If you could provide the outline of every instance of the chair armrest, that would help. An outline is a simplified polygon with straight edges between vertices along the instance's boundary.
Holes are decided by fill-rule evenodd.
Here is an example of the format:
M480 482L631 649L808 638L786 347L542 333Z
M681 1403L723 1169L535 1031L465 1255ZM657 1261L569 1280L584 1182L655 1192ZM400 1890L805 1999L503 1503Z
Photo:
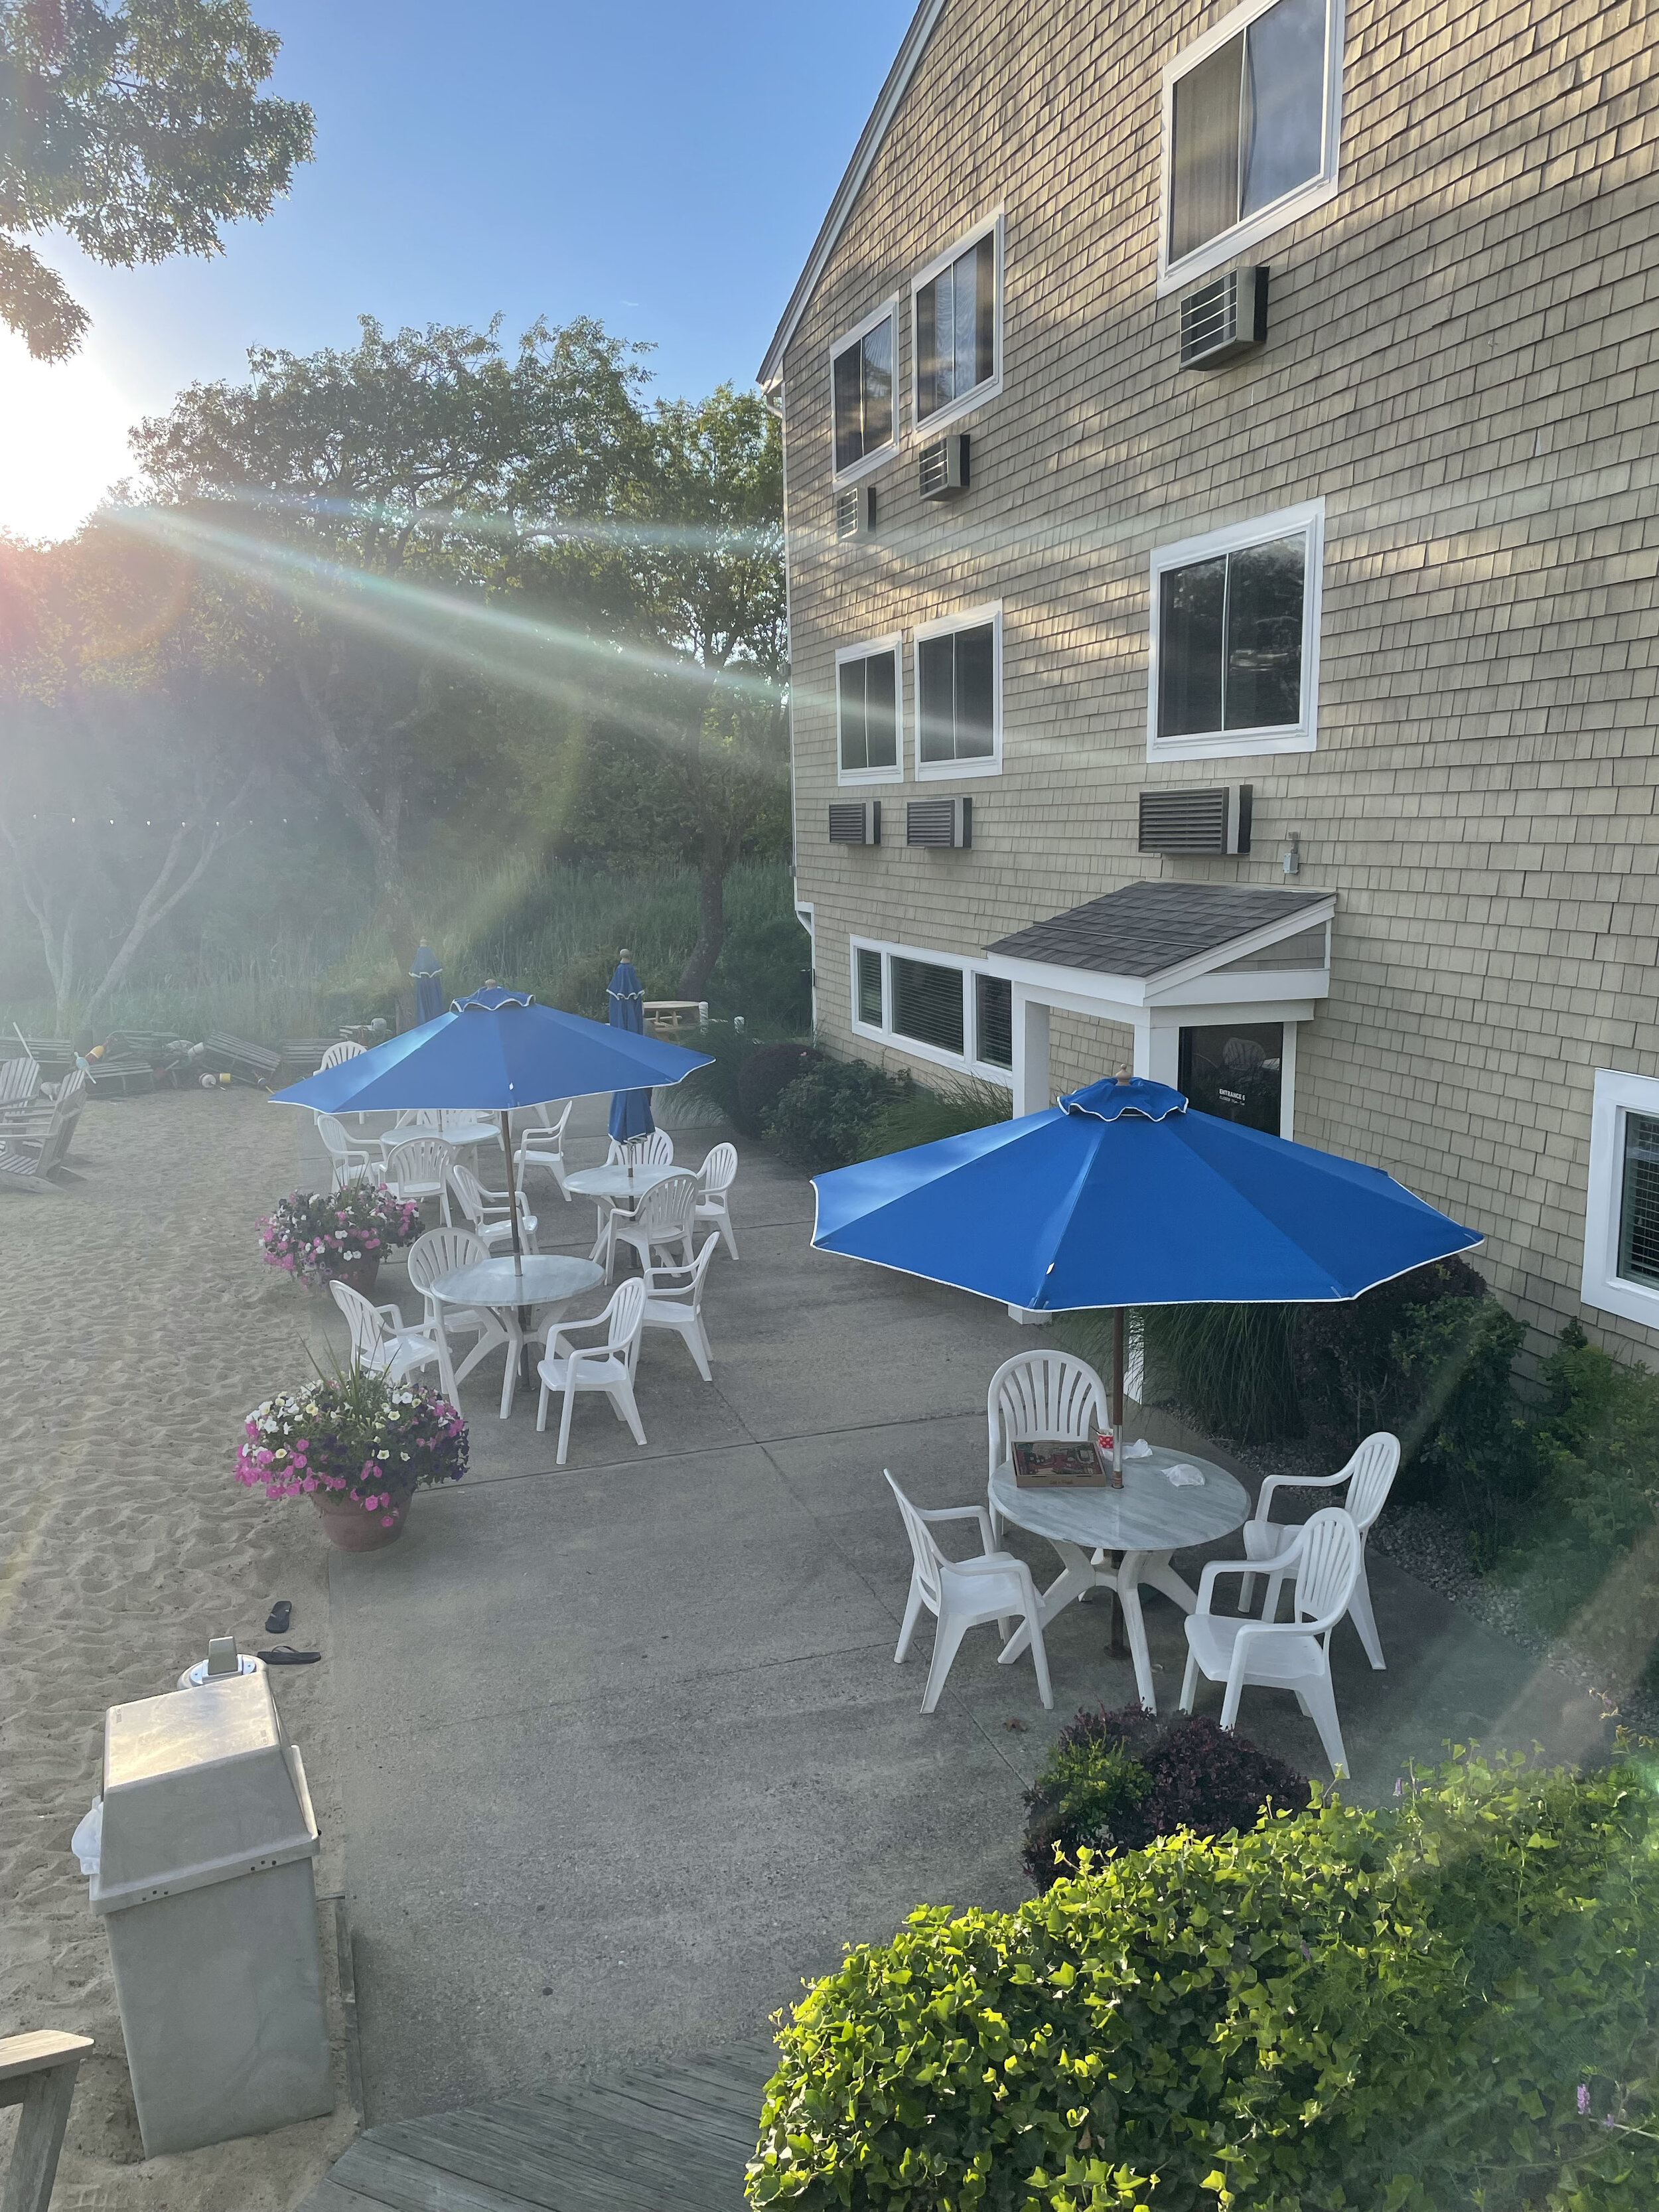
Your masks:
M1212 1560L1205 1565L1201 1573L1196 1611L1200 1613L1208 1613L1216 1578L1224 1574L1258 1575L1269 1571L1279 1571L1301 1552L1304 1540L1299 1534L1294 1542L1269 1563L1261 1561Z
M392 1328L400 1332L405 1328L399 1307L394 1304L386 1304L375 1306L374 1311L389 1322Z
M561 1322L550 1320L544 1326L542 1333L548 1356L556 1356L556 1344L573 1332L606 1325L606 1316L601 1315L585 1319ZM567 1351L575 1351L582 1348L567 1345Z
M1333 1475L1318 1478L1272 1474L1264 1480L1251 1519L1263 1521L1270 1518L1268 1510L1272 1495L1279 1489L1318 1490L1328 1488L1350 1480L1346 1469Z
M987 1506L974 1504L962 1507L918 1511L918 1518L927 1523L933 1523L974 1519L977 1521L981 1535L983 1553L990 1553L996 1548L991 1528L989 1513ZM959 1565L966 1563L951 1562Z

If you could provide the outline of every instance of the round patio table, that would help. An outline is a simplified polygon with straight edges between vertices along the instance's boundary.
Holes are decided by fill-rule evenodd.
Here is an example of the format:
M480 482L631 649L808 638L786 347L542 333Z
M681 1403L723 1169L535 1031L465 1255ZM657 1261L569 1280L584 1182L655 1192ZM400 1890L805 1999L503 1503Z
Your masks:
M1060 1555L1063 1572L1039 1599L1044 1626L1066 1605L1097 1586L1113 1591L1121 1607L1142 1706L1150 1713L1157 1709L1139 1593L1142 1582L1161 1590L1188 1614L1196 1607L1196 1593L1170 1566L1174 1551L1214 1540L1243 1525L1250 1510L1248 1494L1234 1478L1213 1462L1156 1446L1149 1456L1124 1460L1124 1488L1021 1488L1008 1462L991 1476L989 1489L993 1516L1048 1540ZM1165 1470L1180 1463L1194 1468L1205 1477L1201 1485L1178 1487L1167 1481ZM1010 1662L1027 1648L1030 1632L1022 1625L1000 1656Z
M637 1165L630 1170L625 1164L616 1164L572 1172L566 1178L572 1194L597 1199L627 1200L638 1197L659 1182L691 1171L675 1165Z
M532 1305L559 1304L601 1283L604 1271L592 1261L556 1255L526 1255L518 1261L511 1256L496 1256L447 1273L433 1281L428 1294L440 1304L483 1309L491 1316L508 1345L500 1411L502 1419L510 1416L526 1340L521 1317ZM439 1331L441 1377L452 1401L459 1382L496 1339L482 1339L457 1371L450 1368L447 1334Z

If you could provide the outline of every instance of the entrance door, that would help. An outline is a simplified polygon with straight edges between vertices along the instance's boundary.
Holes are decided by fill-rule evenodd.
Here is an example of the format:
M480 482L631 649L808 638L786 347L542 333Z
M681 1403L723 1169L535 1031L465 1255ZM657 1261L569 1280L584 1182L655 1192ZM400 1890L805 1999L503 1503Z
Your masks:
M1278 1136L1281 1131L1282 1072L1284 1034L1283 1024L1228 1024L1181 1029L1179 1054L1179 1087L1194 1109Z

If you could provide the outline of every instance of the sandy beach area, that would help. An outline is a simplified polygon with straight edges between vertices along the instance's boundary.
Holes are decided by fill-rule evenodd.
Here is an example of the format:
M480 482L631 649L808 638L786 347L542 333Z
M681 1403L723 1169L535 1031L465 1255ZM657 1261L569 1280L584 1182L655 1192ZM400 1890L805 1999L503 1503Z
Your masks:
M214 1634L235 1633L244 1650L279 1640L325 1653L320 1666L272 1670L287 1730L301 1750L324 1837L317 1886L325 1895L342 1888L339 1782L331 1700L325 1544L309 1512L246 1492L231 1473L241 1416L271 1389L309 1373L306 1334L321 1319L314 1301L263 1261L254 1224L297 1175L297 1122L257 1092L234 1089L88 1105L62 1192L50 1196L0 1193L0 2033L51 2027L90 2033L98 2046L80 2073L53 2212L288 2212L353 2134L342 2050L336 2048L337 2108L331 2118L188 2154L144 2161L125 2063L106 1942L69 1842L98 1790L106 1707L168 1691ZM273 1639L262 1625L276 1597L294 1601L291 1631ZM15 2114L0 2112L0 2171L9 2148Z

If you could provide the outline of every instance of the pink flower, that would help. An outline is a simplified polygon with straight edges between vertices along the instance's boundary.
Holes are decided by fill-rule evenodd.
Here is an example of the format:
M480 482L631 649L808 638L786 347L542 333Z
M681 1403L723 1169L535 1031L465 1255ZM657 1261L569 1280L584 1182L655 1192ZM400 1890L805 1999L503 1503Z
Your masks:
M395 1525L395 1515L387 1514L383 1516L382 1522L383 1527L390 1528Z

